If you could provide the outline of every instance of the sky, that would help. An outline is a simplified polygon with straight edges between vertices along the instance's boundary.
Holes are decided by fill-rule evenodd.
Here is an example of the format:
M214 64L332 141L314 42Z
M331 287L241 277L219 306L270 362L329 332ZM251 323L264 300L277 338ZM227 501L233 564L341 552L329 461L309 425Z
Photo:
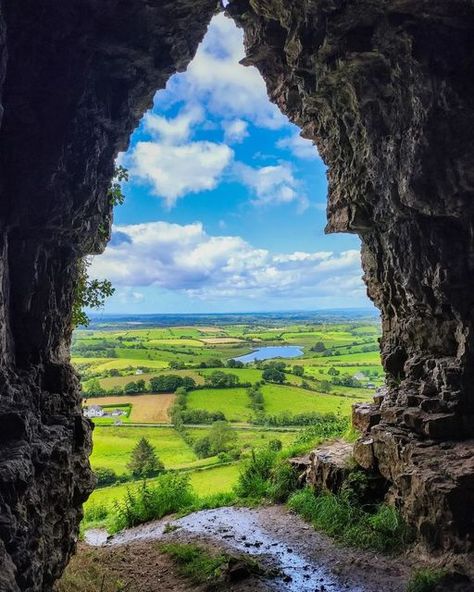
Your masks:
M157 92L152 110L145 115L131 139L129 148L117 161L129 170L129 182L123 184L125 203L116 207L111 241L102 255L94 258L90 272L91 277L110 279L116 290L105 306L104 312L118 314L276 311L370 307L361 278L359 239L353 235L325 235L327 186L325 166L312 142L300 138L298 128L290 123L268 99L263 81L256 69L238 64L244 56L242 33L231 20L220 14L213 19L206 35L187 71L172 76L165 89Z

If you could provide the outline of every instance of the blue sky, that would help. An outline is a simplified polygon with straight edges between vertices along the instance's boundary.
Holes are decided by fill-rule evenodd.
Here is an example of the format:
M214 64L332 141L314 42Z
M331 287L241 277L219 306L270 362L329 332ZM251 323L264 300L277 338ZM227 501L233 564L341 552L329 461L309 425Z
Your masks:
M369 305L361 279L359 239L352 235L324 235L327 184L324 165L312 143L299 137L299 131L268 101L263 81L255 69L241 66L238 62L243 56L242 33L223 14L213 19L206 36L188 70L172 77L164 90L157 92L152 110L145 116L131 139L129 150L118 158L129 170L130 181L124 185L125 203L115 209L112 239L103 255L94 258L91 275L110 278L117 291L107 303L105 313L211 312L295 310L348 307L365 307Z

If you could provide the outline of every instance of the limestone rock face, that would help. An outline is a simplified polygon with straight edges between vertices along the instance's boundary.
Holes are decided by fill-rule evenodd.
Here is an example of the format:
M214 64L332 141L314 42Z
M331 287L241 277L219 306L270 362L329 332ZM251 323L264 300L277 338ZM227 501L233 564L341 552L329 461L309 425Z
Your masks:
M227 10L244 29L247 54L245 63L255 65L265 78L270 98L301 128L303 136L314 141L328 167L329 193L327 232L356 232L362 241L362 263L369 296L381 311L383 333L381 343L382 360L387 374L387 393L379 398L380 408L361 410L353 416L365 433L354 449L360 465L377 468L393 482L392 497L429 545L471 547L474 537L472 517L474 445L466 440L474 436L474 238L474 3L470 0L308 0L297 2L274 0L233 0ZM466 439L461 456L453 451L448 461L437 442Z
M69 361L71 309L77 257L102 250L109 233L112 212L107 193L116 153L126 148L130 134L146 108L151 107L154 92L164 86L170 74L185 69L194 54L217 4L216 0L131 1L107 0L6 0L1 2L0 37L0 365L0 591L50 591L74 549L83 504L95 484L88 460L91 447L91 425L81 415L79 383Z

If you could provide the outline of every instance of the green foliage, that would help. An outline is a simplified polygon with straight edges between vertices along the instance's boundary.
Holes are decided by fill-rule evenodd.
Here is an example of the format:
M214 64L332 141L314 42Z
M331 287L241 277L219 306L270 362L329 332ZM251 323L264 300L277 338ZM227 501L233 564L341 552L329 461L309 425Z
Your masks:
M260 388L260 385L255 385L247 389L247 393L249 397L250 401L250 408L257 413L264 413L264 399L263 394Z
M250 459L245 462L239 475L238 483L235 488L237 495L242 498L259 499L266 497L269 494L270 480L276 459L276 454L271 449L264 449L252 450Z
M208 457L212 455L211 450L211 445L210 440L208 436L203 437L198 439L195 443L193 447L194 451L199 458L204 458Z
M277 439L273 439L269 441L268 444L269 449L273 451L274 452L278 452L282 450L283 444L281 440Z
M275 367L268 367L263 370L262 376L263 380L276 383L282 384L285 380L285 375L283 371Z
M150 379L150 389L152 392L165 393L175 392L179 387L188 390L194 389L196 385L194 379L190 377L170 374L171 375L160 375Z
M158 458L156 454L155 449L145 437L142 437L138 442L132 452L130 461L127 466L134 477L149 477L160 473L164 471L164 465Z
M234 442L236 441L237 437L236 433L227 421L217 421L212 424L212 426L208 436L211 454L217 454L229 450Z
M176 564L180 573L191 580L195 585L210 584L219 579L229 560L228 555L210 553L207 549L199 545L187 543L169 543L160 545L160 550L170 556Z
M298 477L296 472L287 459L281 459L276 462L272 471L269 488L268 489L268 494L272 501L279 503L286 502L289 497L298 487Z
M114 470L104 467L97 467L94 469L94 473L97 479L97 486L100 487L113 484L119 480L117 475Z
M324 532L347 545L367 549L384 552L400 551L412 540L410 532L394 508L384 505L379 505L374 513L367 512L360 506L351 502L348 496L344 495L324 494L316 495L309 489L304 489L293 494L287 503L291 509L299 514L306 520L312 523L315 528Z
M304 367L300 365L294 365L292 371L294 375L302 377L304 374Z
M110 523L110 532L117 532L127 527L132 527L164 516L175 512L182 511L193 504L195 497L190 484L189 476L185 474L173 473L165 473L154 480L152 485L144 481L137 490L128 489L126 494L122 501L114 503L114 507Z
M407 592L432 592L435 588L437 584L441 582L446 575L446 570L438 570L427 568L426 568L415 571L411 577L407 587Z
M315 343L315 344L312 348L311 346L311 351L321 353L325 351L326 351L326 347L324 343L325 342L319 341Z
M230 388L235 387L239 385L239 377L233 374L220 371L214 371L209 375L205 377L205 384L210 387L217 388Z
M113 294L115 290L109 280L104 280L90 279L87 270L91 263L90 258L82 258L77 261L76 276L72 309L72 326L75 327L82 325L86 327L89 323L89 319L84 310L86 308L95 309L99 309L103 307L105 300Z
M118 205L122 205L124 203L125 197L122 191L121 183L129 180L128 170L120 165L115 167L114 174L111 185L108 191L108 195L110 204L114 207Z

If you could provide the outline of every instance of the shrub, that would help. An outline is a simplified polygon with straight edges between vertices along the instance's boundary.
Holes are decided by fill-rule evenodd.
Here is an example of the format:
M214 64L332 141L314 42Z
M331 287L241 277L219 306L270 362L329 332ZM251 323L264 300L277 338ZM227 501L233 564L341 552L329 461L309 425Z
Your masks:
M105 520L108 516L109 512L107 506L100 505L96 504L89 504L85 506L84 512L84 516L83 521L87 523L98 522Z
M204 437L197 439L193 447L194 451L199 458L205 458L211 456L211 446L210 441L208 436L204 436Z
M275 452L281 451L283 446L282 441L278 439L273 439L269 441L268 444L269 449Z
M125 496L122 501L115 501L110 523L110 532L116 532L127 527L132 527L164 516L171 513L183 510L192 505L195 500L188 474L168 473L162 475L155 480L152 485L145 481L135 490L128 488Z
M268 449L261 449L257 450L252 450L250 459L244 465L239 475L238 481L235 490L238 496L244 498L258 499L267 496L269 490L270 482L269 482L276 459L276 454L272 451Z
M94 469L94 473L97 479L97 486L100 487L116 483L118 479L117 475L113 470L109 468L98 467Z

